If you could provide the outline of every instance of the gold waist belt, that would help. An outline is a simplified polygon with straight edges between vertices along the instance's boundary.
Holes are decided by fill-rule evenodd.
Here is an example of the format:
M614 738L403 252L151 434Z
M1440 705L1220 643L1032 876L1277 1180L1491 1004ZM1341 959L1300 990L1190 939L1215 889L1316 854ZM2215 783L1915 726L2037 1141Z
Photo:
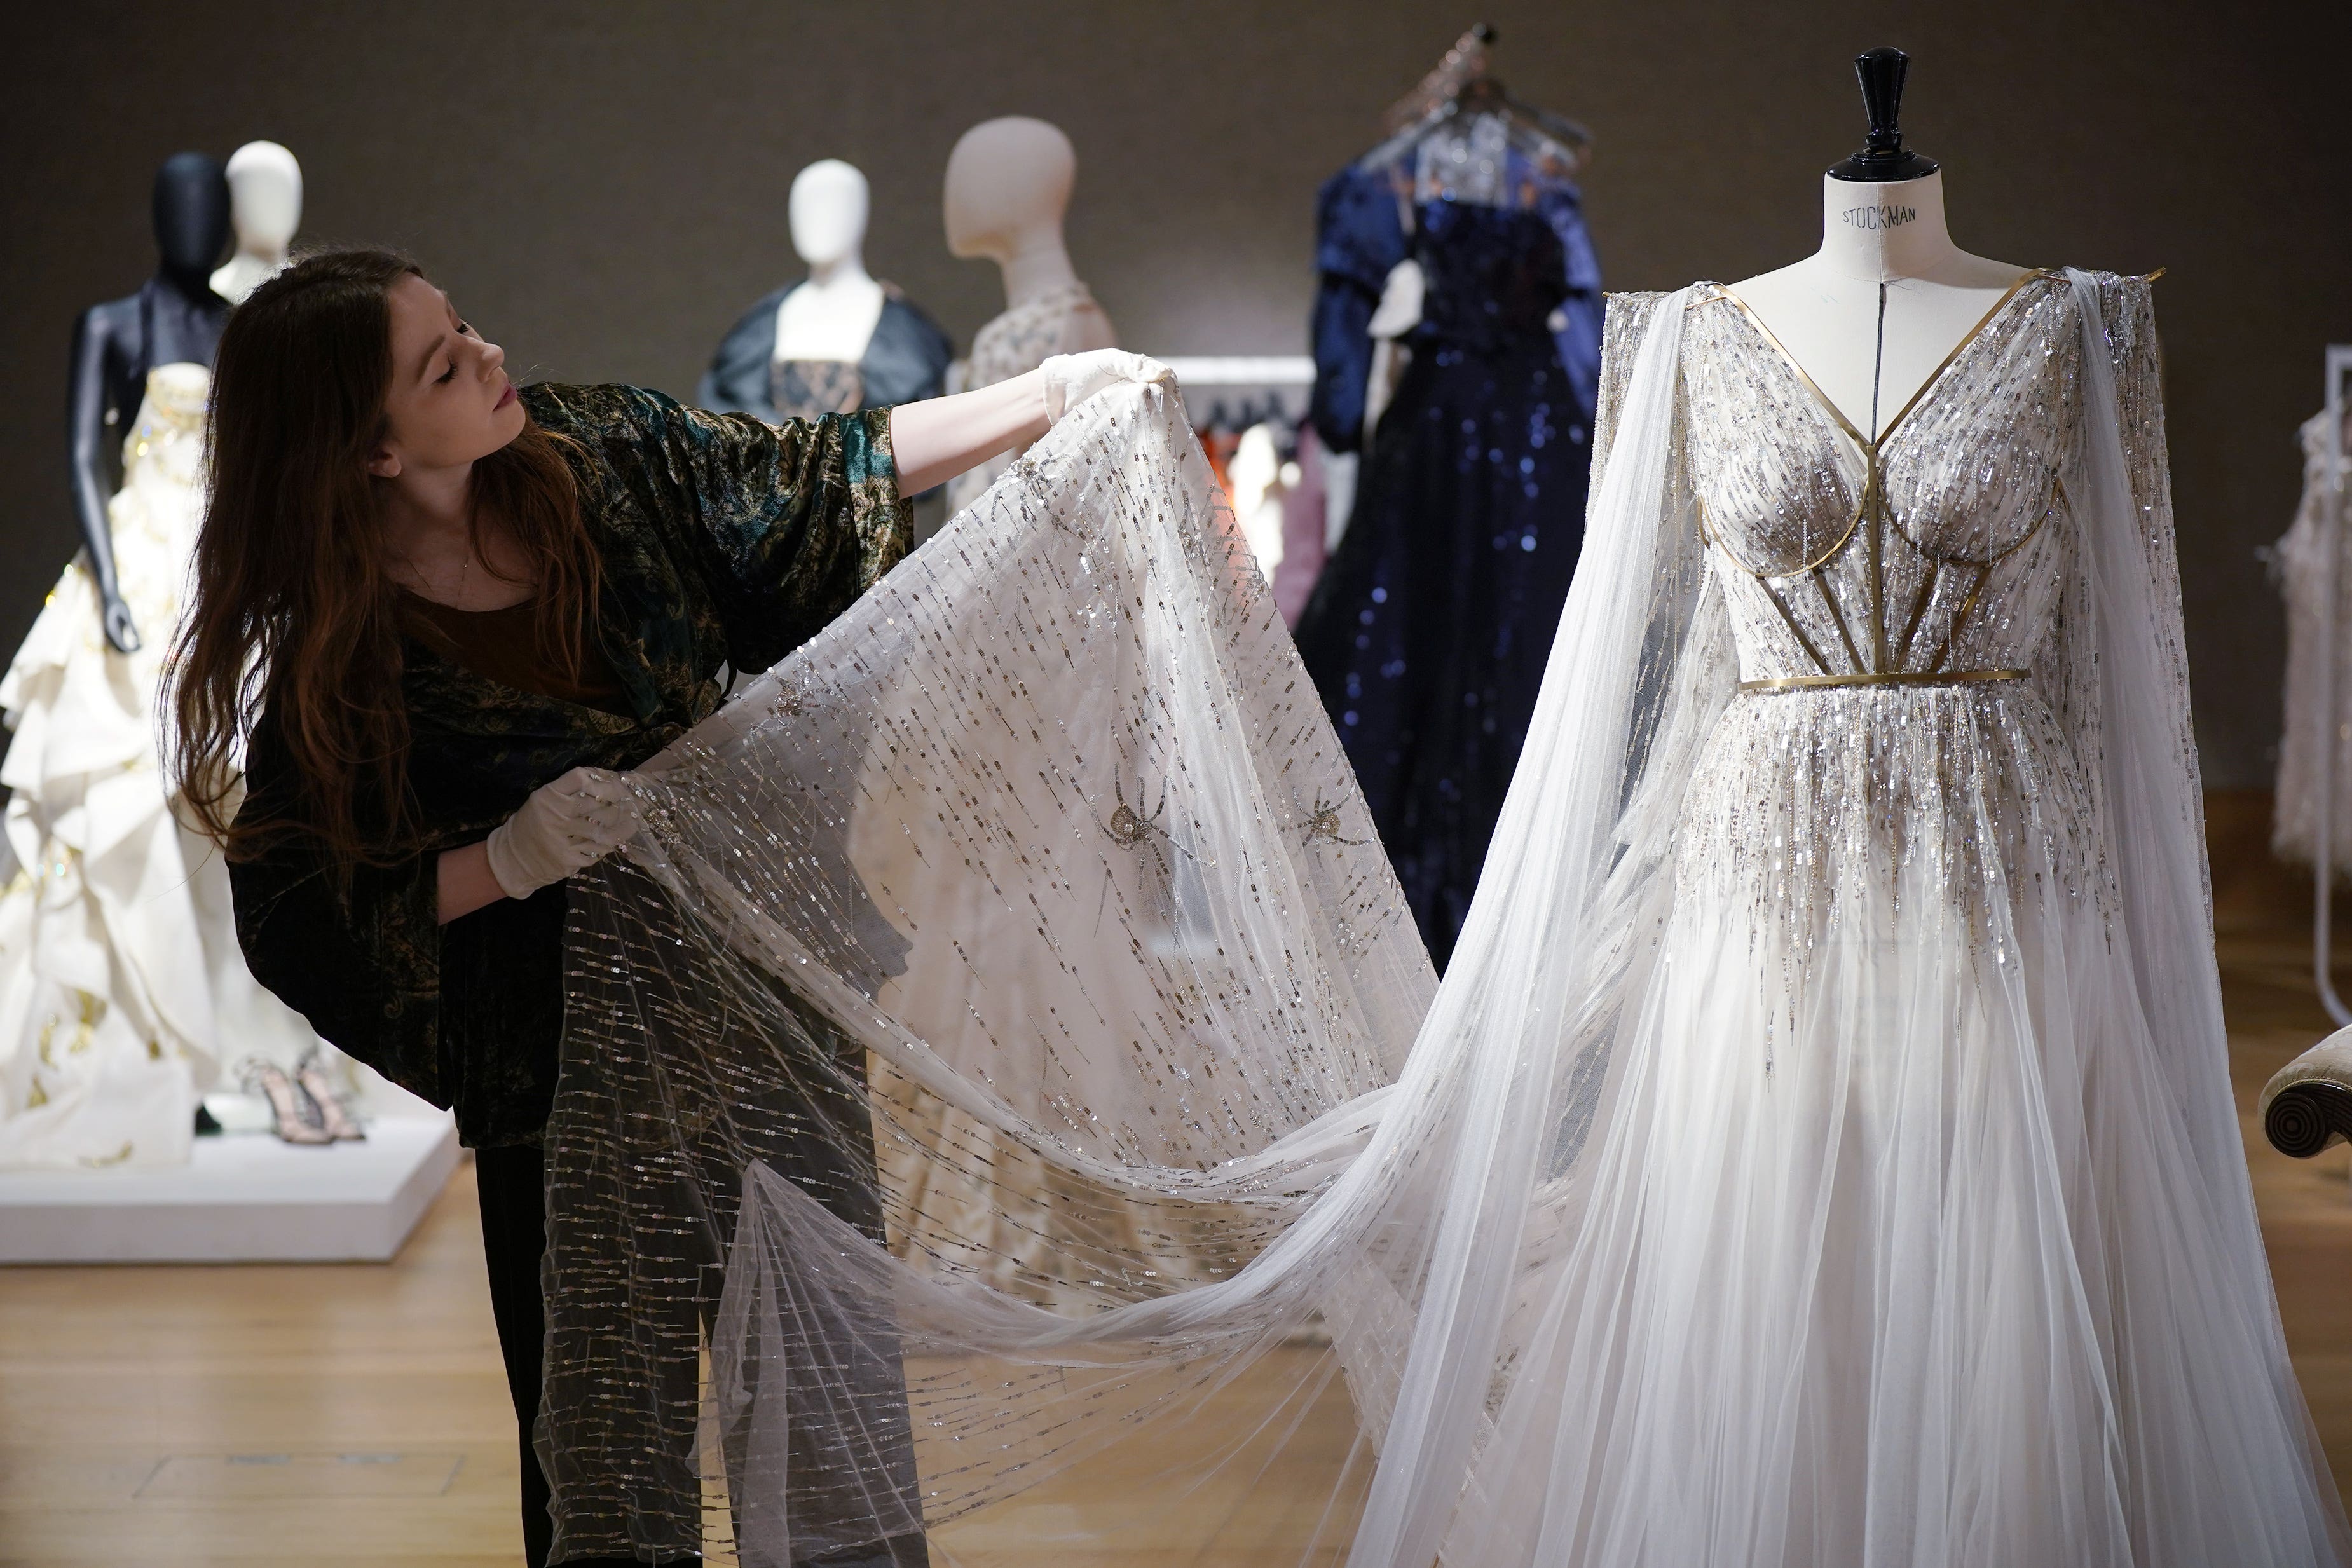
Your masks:
M1946 686L2028 679L2029 672L2022 669L1997 669L1929 673L1899 673L1802 675L1740 682L1738 689L1743 693L1812 688L1885 686Z

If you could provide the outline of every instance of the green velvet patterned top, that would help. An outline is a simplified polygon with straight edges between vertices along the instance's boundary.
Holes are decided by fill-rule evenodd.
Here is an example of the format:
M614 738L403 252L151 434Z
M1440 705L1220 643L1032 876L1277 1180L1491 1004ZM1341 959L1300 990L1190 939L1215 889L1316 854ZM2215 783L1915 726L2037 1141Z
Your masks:
M481 839L536 789L579 765L624 769L641 762L719 706L720 670L762 671L821 629L901 559L911 544L909 512L898 493L887 409L771 426L749 416L709 414L637 388L538 386L520 394L538 423L575 442L587 524L603 559L600 643L635 712L625 716L505 685L457 666L413 638L404 641L402 686L412 732L407 775L425 837L419 854L388 868L356 867L347 882L322 854L289 842L231 868L239 936L253 974L331 1041L423 1097L455 1110L462 1140L476 1147L536 1141L553 1101L562 1009L563 884L438 925L437 853ZM266 710L247 747L247 802L281 799L293 786L290 767Z

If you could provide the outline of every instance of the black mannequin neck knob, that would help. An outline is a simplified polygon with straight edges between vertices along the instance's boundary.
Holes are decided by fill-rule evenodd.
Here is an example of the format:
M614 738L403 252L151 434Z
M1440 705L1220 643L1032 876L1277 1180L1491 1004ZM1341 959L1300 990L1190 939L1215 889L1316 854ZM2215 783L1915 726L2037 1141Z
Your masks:
M1907 70L1907 56L1899 49L1883 47L1865 51L1853 61L1870 125L1864 148L1827 171L1832 178L1856 182L1885 183L1917 179L1938 171L1937 162L1904 148L1899 125L1901 100Z

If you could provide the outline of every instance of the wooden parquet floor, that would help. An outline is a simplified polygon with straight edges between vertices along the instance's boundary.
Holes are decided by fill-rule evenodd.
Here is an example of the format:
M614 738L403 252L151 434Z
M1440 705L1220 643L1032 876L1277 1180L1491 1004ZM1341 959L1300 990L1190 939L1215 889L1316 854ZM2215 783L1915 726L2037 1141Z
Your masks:
M316 1563L348 1568L504 1568L520 1561L513 1430L482 1275L471 1166L462 1167L397 1260L385 1266L0 1270L0 1566L52 1568ZM2326 1030L2309 982L2306 885L2266 857L2267 799L2217 795L2210 803L2219 940L2246 1144L2294 1361L2337 1476L2352 1481L2352 1151L2340 1147L2311 1162L2291 1162L2267 1149L2251 1112L2264 1078ZM950 1534L957 1562L981 1567L1150 1568L1181 1562L1289 1564L1316 1528L1307 1489L1262 1484L1244 1495L1189 1499L1177 1532L1079 1552L1070 1541L1116 1501L1123 1472L1109 1465L1055 1484ZM1334 1390L1305 1416L1307 1464L1328 1466L1349 1442L1346 1400Z

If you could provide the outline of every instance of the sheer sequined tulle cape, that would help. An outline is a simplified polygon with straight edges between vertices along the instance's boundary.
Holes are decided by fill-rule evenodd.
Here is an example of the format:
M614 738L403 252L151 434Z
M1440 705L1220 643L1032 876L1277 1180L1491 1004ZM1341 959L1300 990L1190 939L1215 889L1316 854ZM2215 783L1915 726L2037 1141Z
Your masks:
M2341 1561L2345 1528L2284 1358L2226 1082L2145 285L2053 274L1992 322L1880 476L1894 505L1831 554L1767 559L1780 519L1840 517L1860 459L1793 400L1742 414L1744 464L1723 454L1724 387L1788 374L1716 319L1708 289L1615 302L1587 543L1527 748L1453 967L1436 990L1322 716L1166 394L1119 392L1083 409L841 623L761 681L642 784L650 826L575 902L570 1033L551 1152L548 1427L563 1549L644 1554L730 1542L746 1563L943 1560L1021 1561L1133 1528L1166 1551L1372 1563L2295 1563ZM1878 653L1863 605L1932 680L1757 690L1741 683ZM1943 648L2022 662L1993 681L1969 662L1923 667ZM1803 628L1821 612L1864 634L1834 654ZM1947 633L1922 645L1889 620L1916 601ZM1883 575L1857 599L1843 549L1868 545ZM1053 1490L1115 1459L1120 1490Z

